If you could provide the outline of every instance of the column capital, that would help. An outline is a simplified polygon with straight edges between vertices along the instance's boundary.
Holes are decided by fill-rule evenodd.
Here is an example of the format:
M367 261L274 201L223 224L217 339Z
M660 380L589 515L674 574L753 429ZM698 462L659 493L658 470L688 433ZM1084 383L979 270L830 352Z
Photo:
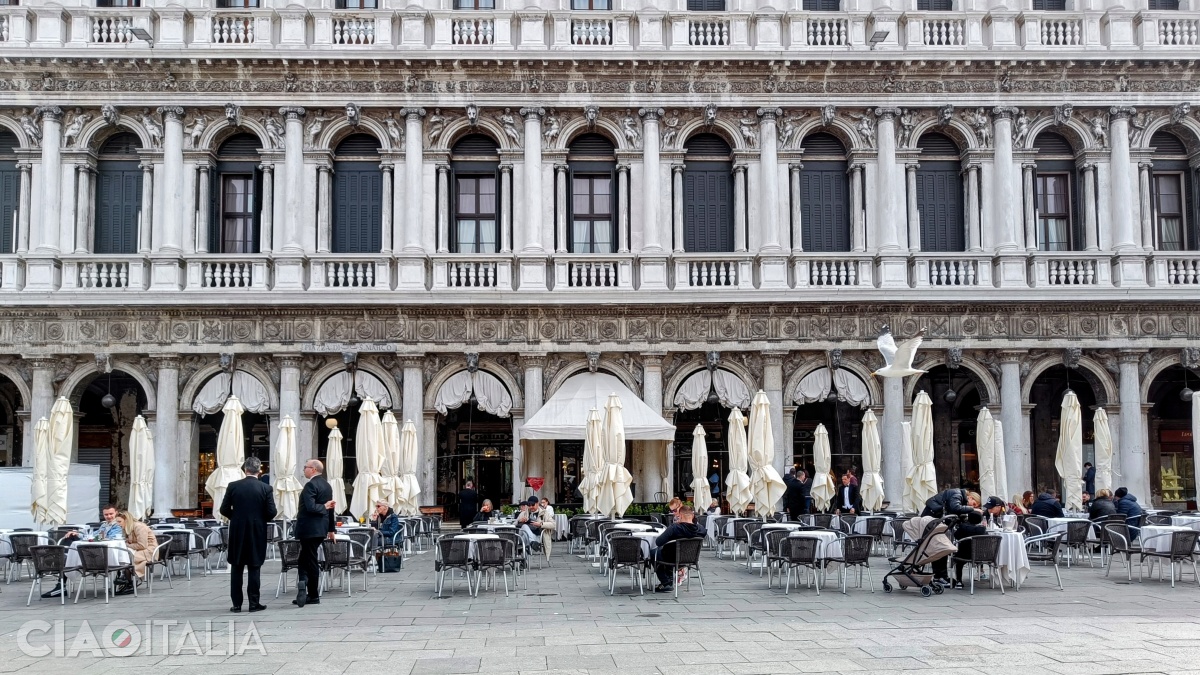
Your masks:
M499 163L499 168L502 173L506 172L511 173L515 165L511 162Z
M545 115L545 109L540 107L529 107L519 109L519 114L524 117L528 121L535 120L540 122L541 118Z
M1032 172L1036 170L1037 166L1036 162L1023 162L1022 165L1023 170Z
M671 164L672 174L678 173L682 173L685 168L685 164L681 162L675 162Z
M418 120L426 115L426 109L419 107L414 107L412 108L403 108L398 111L399 115L409 120Z
M272 173L274 169L274 163L260 163L258 166L259 170L266 174ZM204 168L209 168L208 166Z
M63 114L62 108L58 106L49 105L45 106L39 106L35 108L33 112L34 116L43 119L49 119L52 121L59 121Z
M756 112L759 117L761 117L764 122L769 121L773 122L784 113L781 108L758 108Z
M553 165L556 172L565 172L569 170L569 165L565 163L557 162ZM509 165L510 171L512 165Z
M548 361L548 355L544 353L521 353L519 356L523 366L526 368L545 368Z
M285 368L298 369L302 368L303 355L296 353L290 353L286 354L277 354L273 356L281 369Z
M1140 171L1147 171L1153 168L1154 164L1153 161L1147 160L1139 161L1138 166Z
M804 166L802 162L793 162L788 164L789 170L792 172L798 172L803 170Z
M37 356L39 357L25 357L24 361L27 361L32 369L55 370L57 366L58 359L54 357Z
M992 109L992 113L996 120L1006 119L1005 120L1011 119L1020 113L1019 107L1011 106L997 106Z
M1108 110L1113 122L1119 119L1127 119L1137 114L1136 108L1129 106L1113 106Z
M286 121L298 121L306 115L306 111L305 108L298 106L285 106L279 108L279 114L285 117Z
M1001 350L997 352L997 357L1002 364L1005 363L1019 364L1028 354L1028 352L1024 350Z
M896 117L900 116L902 112L901 108L889 107L879 107L874 109L875 115L880 118L881 121L885 120L889 121Z
M646 122L654 121L658 121L659 118L665 114L665 110L662 108L642 108L638 110L639 116L643 117Z
M788 350L765 350L761 352L764 362L764 366L782 366L783 360L789 352Z
M383 172L388 173L392 172L394 168L394 164L390 161L384 161L379 164L379 169Z
M182 357L177 354L157 354L149 356L151 360L157 363L159 370L170 369L178 370L181 366L182 362Z
M157 113L163 116L164 120L179 121L184 117L185 111L183 107L179 106L164 106L157 108Z
M667 354L665 351L651 351L649 352L642 352L641 354L643 361L643 368L661 368L662 362Z
M1080 169L1086 172L1094 172L1098 165L1094 162L1084 162L1080 167Z
M745 173L747 170L747 165L738 163L734 165L733 169L733 173L737 174L738 173Z
M137 164L143 172L152 174L154 169L154 165L152 161L148 159L144 159Z
M399 357L400 363L404 369L415 368L420 369L424 367L425 359L425 354L407 354Z
M1118 358L1121 363L1139 363L1141 358L1149 351L1145 349L1127 348L1118 349Z
M31 162L19 162L16 164L16 168L23 173L27 173L31 172L33 166Z
M851 172L861 172L865 170L865 163L857 162L850 165L848 170Z
M915 171L920 168L920 163L915 160L905 161L905 165L907 172L911 173Z
M627 163L619 163L615 166L618 173L624 173L628 174L631 169L631 165Z

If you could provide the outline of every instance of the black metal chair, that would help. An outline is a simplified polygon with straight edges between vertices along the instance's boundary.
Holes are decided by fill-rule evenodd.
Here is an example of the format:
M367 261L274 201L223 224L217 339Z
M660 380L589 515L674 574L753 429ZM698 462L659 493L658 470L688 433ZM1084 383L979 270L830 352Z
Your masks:
M48 530L47 533L50 544L57 544L62 545L67 537L78 532L76 528L66 527L56 527Z
M867 570L868 582L872 593L874 592L872 576L870 572L869 560L874 540L870 535L852 535L841 539L842 556L838 557L830 557L827 562L841 563L839 575L841 581L843 594L847 593L847 579L850 568L855 567L859 568L858 588L862 586L861 578L863 569Z
M437 598L443 597L445 575L447 571L459 570L463 572L468 584L468 595L473 595L473 588L471 578L473 570L470 555L470 541L449 536L444 536L437 541L435 564L435 575Z
M357 558L354 554L356 543L352 540L332 540L326 539L321 541L321 551L323 559L321 563L322 577L321 592L331 584L333 570L341 570L344 575L344 583L348 596L352 596L351 570L357 567ZM364 571L364 591L366 590L365 569Z
M495 588L495 576L498 571L503 575L506 597L510 596L509 591L507 574L510 569L517 575L517 556L511 540L500 538L475 541L477 547L474 566L476 576L475 593L477 597L485 576L490 575L492 579L492 587Z
M899 516L894 518L890 522L890 528L891 548L891 555L895 556L900 545L904 540L905 535L903 527L910 518Z
M155 569L161 567L163 571L162 574L168 579L169 587L173 588L173 584L169 561L169 550L174 536L168 533L156 533L155 536L157 544L150 559L146 561L146 576L149 594L153 593L153 578Z
M516 532L497 532L497 536L511 544L515 567L514 572L516 579L514 579L514 587L517 580L524 578L527 589L528 572L530 568L529 562L530 558L524 537Z
M1030 515L1026 516L1022 524L1025 529L1027 537L1034 537L1049 533L1049 524L1046 518L1039 516Z
M1064 543L1067 549L1067 567L1070 568L1074 552L1078 552L1082 556L1086 554L1091 568L1093 557L1090 545L1095 542L1089 540L1093 524L1089 521L1071 521L1066 524L1066 535Z
M194 545L198 540L194 531L169 533L172 538L166 551L166 561L167 567L165 574L169 577L173 575L170 566L181 560L185 563L185 572L187 579L191 581L191 557L194 552Z
M820 513L811 515L812 525L814 526L826 529L833 529L834 514Z
M65 598L70 594L70 585L65 573L69 571L66 565L67 555L70 548L60 545L40 545L31 547L33 571L33 578L27 602L27 608L30 604L36 590L40 595L42 588L42 579L46 577L53 577L56 583L62 585L60 596L60 604L65 604Z
M1142 548L1140 544L1134 542L1130 526L1124 523L1108 523L1103 526L1109 540L1111 553L1106 568L1105 577L1109 576L1113 561L1120 555L1125 555L1124 564L1127 570L1128 581L1132 581L1132 569L1133 555L1142 553Z
M1184 561L1190 563L1193 569L1193 575L1200 587L1200 578L1196 571L1196 547L1200 532L1193 530L1183 530L1142 538L1142 548L1139 560L1139 582L1142 582L1142 571L1144 563L1149 559L1150 563L1149 573L1153 575L1153 564L1155 560L1160 560L1159 573L1160 582L1162 574L1161 562L1167 562L1171 568L1171 587L1175 587L1175 565L1179 565L1179 576L1182 581ZM1162 538L1170 538L1170 547L1165 551L1160 551L1146 547L1147 543Z
M301 545L299 541L294 539L282 539L277 544L281 565L279 576L277 582L276 598L278 598L285 585L287 574L293 570L298 570L301 551ZM299 579L297 579L297 585L299 585Z
M81 576L74 603L77 603L84 590L85 582L88 577L93 577L93 597L97 597L96 580L103 579L104 583L105 603L109 603L110 591L114 591L114 575L124 572L130 575L134 575L134 565L127 549L109 547L103 544L80 544L74 547L80 558L80 565L76 570ZM124 557L126 561L110 564L109 555L111 551L119 557ZM137 583L132 584L135 598L137 594Z
M1058 531L1058 533L1046 534L1026 539L1027 556L1031 563L1036 562L1053 565L1056 577L1060 590L1064 590L1059 569L1059 551L1067 534ZM1018 590L1021 582L1016 578Z
M959 551L953 557L954 562L961 562L970 567L970 592L973 596L976 574L979 569L986 566L990 569L990 581L994 589L999 576L998 562L999 548L1003 538L998 535L980 535L958 539ZM964 543L970 543L969 556L962 556ZM999 584L1002 594L1005 594L1003 581Z
M608 558L609 586L610 596L615 594L616 576L620 570L628 570L632 580L637 582L640 594L644 595L644 586L645 580L643 574L645 567L645 558L642 551L642 539L628 535L616 535L609 539L610 554Z
M716 543L716 556L720 558L725 544L729 542L733 541L733 537L728 531L728 525L730 521L734 520L734 516L720 516L715 518L714 524Z
M13 532L7 537L12 549L9 555L9 572L15 567L17 574L17 579L20 580L21 570L25 565L32 563L32 557L31 548L41 543L40 535L22 532ZM11 584L11 573L8 580Z
M790 593L790 583L793 569L807 568L816 579L817 596L820 596L822 562L817 556L820 540L814 537L789 537L787 549L787 575L785 583L785 594ZM810 588L813 582L810 577Z
M738 523L742 528L745 533L745 539L747 546L747 555L746 566L748 573L752 571L752 561L756 555L763 556L762 564L765 568L765 560L766 548L762 528L764 523L758 520L742 523ZM762 575L762 567L760 567L760 578Z
M1145 525L1158 526L1168 526L1172 525L1172 514L1147 514L1145 520Z
M881 554L883 551L883 540L888 519L880 516L868 516L863 518L863 534L872 537L873 545Z
M205 574L211 573L210 558L219 558L219 549L217 544L219 537L215 529L206 527L197 527L192 530L199 544L192 552L192 555L198 555L203 559L204 563Z
M569 519L568 524L568 544L570 553L575 553L579 544L584 544L586 540L588 519L576 516Z
M672 571L671 578L674 582L674 596L678 598L679 586L678 576L680 570L686 570L686 580L690 591L691 571L695 571L700 584L701 592L704 596L704 588L703 579L699 566L699 561L703 543L702 537L672 540L658 549L658 556L654 561L654 567L670 567Z
M779 529L763 530L764 545L766 550L764 564L767 568L768 588L772 588L772 579L774 571L778 569L782 577L782 570L787 562L787 548L790 532L789 530L778 528Z

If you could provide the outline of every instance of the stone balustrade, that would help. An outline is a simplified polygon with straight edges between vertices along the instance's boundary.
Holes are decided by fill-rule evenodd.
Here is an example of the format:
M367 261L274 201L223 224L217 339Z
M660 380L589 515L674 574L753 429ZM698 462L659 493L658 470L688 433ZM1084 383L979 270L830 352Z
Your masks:
M1063 12L880 12L662 12L657 10L565 12L551 10L491 11L462 11L403 9L344 11L299 8L158 10L150 8L66 8L61 12L32 11L24 6L0 6L0 52L5 46L149 49L149 45L134 32L143 29L153 38L156 52L202 48L236 53L290 49L502 50L639 51L684 50L808 52L851 50L944 52L1024 49L1052 53L1075 49L1126 51L1200 48L1200 12L1126 11L1122 10ZM868 29L895 33L876 45L869 43Z

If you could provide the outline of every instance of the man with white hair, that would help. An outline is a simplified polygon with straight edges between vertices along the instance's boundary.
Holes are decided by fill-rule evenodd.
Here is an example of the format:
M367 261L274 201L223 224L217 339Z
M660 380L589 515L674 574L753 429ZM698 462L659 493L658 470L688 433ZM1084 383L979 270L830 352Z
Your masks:
M333 538L335 530L335 513L336 503L332 498L332 488L323 475L324 467L320 460L312 459L305 463L303 472L308 481L301 492L300 506L295 525L295 536L301 543L296 599L292 602L301 608L308 604L320 604L319 591L320 569L318 563L318 552L322 539Z

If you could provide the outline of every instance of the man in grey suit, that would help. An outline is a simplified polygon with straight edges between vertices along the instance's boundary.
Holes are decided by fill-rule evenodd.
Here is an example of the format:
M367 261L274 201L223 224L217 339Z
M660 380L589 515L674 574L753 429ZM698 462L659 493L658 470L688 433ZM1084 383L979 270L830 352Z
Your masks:
M240 612L243 598L242 589L243 570L248 568L248 580L249 612L257 612L266 608L260 601L260 571L265 559L267 540L267 523L276 517L277 511L270 487L258 479L262 461L255 457L248 457L241 466L245 477L228 485L219 509L220 514L230 521L228 535L227 559L231 567L231 612Z
M320 604L319 591L320 569L318 563L318 552L322 539L333 538L335 530L335 509L338 505L332 500L332 488L323 475L324 467L320 461L314 459L306 461L303 471L308 480L300 496L300 506L295 525L295 536L301 543L296 600L292 602L301 608L308 604Z

